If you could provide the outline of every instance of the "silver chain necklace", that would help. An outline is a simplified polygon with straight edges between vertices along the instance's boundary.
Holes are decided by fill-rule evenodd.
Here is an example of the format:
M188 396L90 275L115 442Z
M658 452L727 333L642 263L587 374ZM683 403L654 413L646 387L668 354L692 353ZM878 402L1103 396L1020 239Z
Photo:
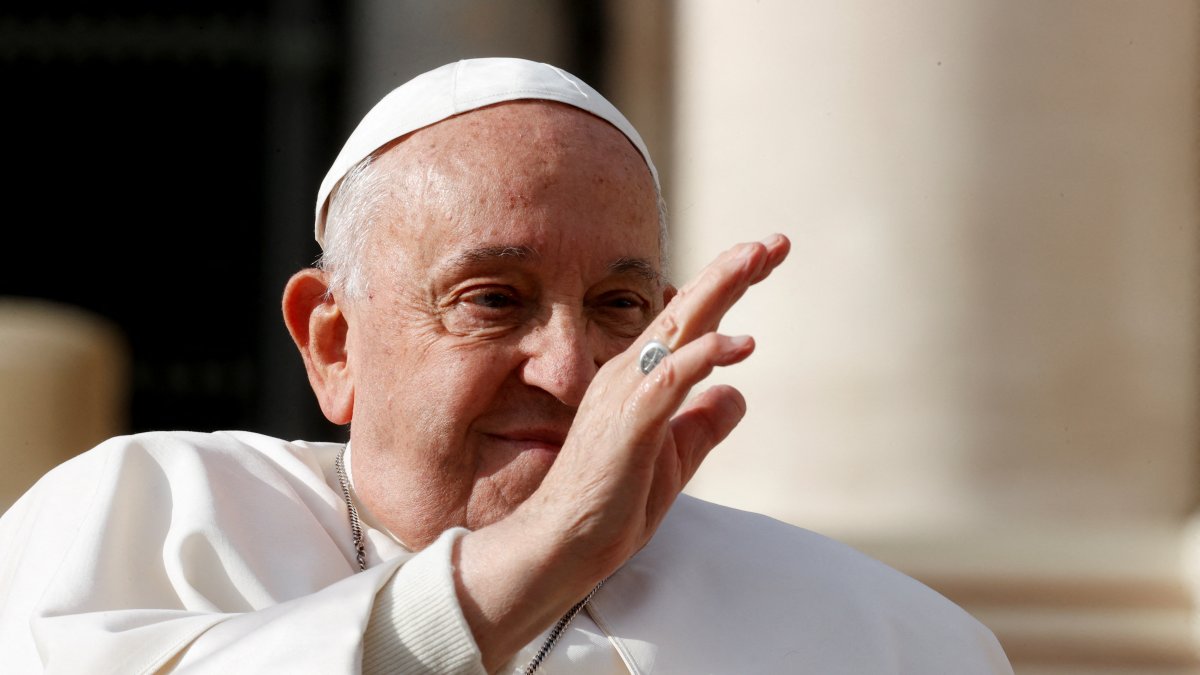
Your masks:
M358 512L351 495L344 465L345 448L344 446L335 459L335 469L349 516L350 525L359 571L366 571L365 546L363 532ZM602 579L585 597L570 608L557 622L537 652L523 671L523 675L532 675L557 643L562 634L578 614L590 601L607 579Z
M344 458L346 447L343 447L337 456L335 462L335 470L337 474L345 503L348 511L351 530L359 571L365 571L366 567L364 538L358 513L350 494L348 481L344 466Z

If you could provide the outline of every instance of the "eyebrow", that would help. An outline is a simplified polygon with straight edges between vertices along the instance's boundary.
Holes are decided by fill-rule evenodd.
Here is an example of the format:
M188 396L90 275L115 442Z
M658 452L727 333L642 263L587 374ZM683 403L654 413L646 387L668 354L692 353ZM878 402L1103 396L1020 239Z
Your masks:
M609 265L609 271L613 274L632 274L647 281L654 282L662 282L662 276L654 265L645 259L641 258L627 257L623 257Z
M482 246L469 249L458 254L446 261L445 267L449 269L459 269L504 259L514 259L518 261L527 261L538 257L537 251L530 246ZM630 274L650 282L660 282L664 279L655 266L646 259L634 257L622 257L610 264L608 270L610 274Z
M537 253L533 248L526 246L481 246L463 251L447 261L445 266L452 269L461 268L502 259L510 258L522 261L536 257Z

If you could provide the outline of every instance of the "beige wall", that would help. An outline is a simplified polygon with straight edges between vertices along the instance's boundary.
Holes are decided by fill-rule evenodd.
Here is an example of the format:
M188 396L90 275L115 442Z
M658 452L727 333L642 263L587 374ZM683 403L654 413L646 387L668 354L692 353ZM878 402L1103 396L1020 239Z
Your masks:
M1183 519L1195 502L1197 479L1197 198L1200 5L1194 2L932 0L904 3L834 0L820 2L687 0L676 5L676 86L672 200L678 271L685 277L730 242L783 230L795 243L790 263L725 321L727 331L754 333L761 347L750 363L720 377L746 392L752 415L695 479L691 492L823 529L842 531L967 527L994 521Z

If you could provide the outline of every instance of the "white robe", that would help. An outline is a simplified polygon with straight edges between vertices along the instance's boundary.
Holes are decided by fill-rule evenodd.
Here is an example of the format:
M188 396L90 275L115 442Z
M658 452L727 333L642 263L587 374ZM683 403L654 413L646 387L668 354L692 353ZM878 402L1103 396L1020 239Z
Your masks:
M356 673L362 667L364 632L369 629L388 645L372 654L400 672L481 672L479 656L455 597L449 551L464 529L450 530L425 550L413 555L378 530L367 528L369 570L358 574L347 515L331 464L341 445L284 441L244 432L201 434L174 432L115 438L53 470L0 519L0 662L5 673L150 673L166 667L200 673ZM650 543L610 579L552 653L542 672L628 672L635 673L1006 674L1012 671L992 634L962 610L919 583L830 539L760 516L712 505L685 496L680 498ZM523 663L540 639L513 661Z

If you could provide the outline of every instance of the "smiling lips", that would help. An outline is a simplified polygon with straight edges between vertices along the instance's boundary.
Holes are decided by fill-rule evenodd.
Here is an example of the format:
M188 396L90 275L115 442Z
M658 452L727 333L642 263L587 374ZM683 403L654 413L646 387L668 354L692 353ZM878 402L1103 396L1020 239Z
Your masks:
M536 447L557 452L561 449L566 437L566 432L548 429L529 428L531 429L516 429L499 433L492 433L488 435L503 442L530 447Z

